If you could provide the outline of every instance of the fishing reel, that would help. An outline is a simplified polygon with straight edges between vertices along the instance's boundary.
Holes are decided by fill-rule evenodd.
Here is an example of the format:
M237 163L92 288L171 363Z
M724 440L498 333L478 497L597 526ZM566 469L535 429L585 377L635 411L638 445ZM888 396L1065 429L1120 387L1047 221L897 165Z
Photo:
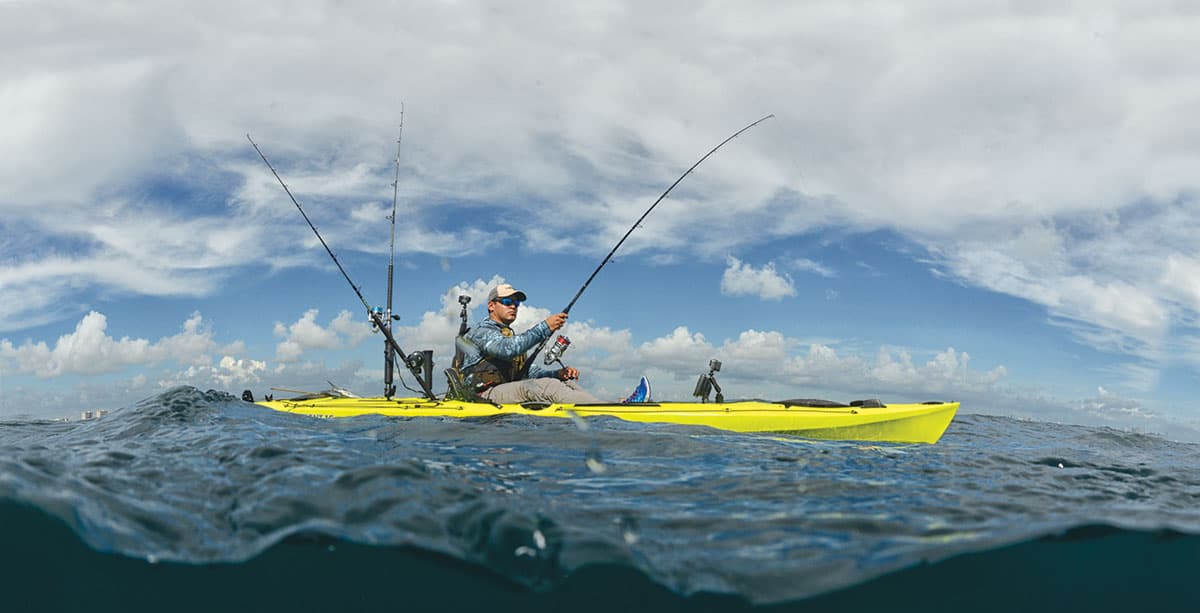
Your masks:
M405 365L414 375L419 377L422 372L424 376L424 381L430 381L432 377L432 371L434 363L433 356L433 350L424 350L407 355L403 361Z
M544 364L549 365L560 360L563 354L569 346L571 342L567 336L559 334L554 343L546 353L544 357Z
M387 321L388 317L383 307L377 306L369 311L368 317L370 321L373 333L379 332L379 321ZM399 315L393 314L389 317L393 321L398 321L401 319Z
M424 365L425 361L421 353L413 353L408 355L405 364L410 370L415 371L419 370Z
M723 403L724 399L722 391L720 386L715 379L715 372L721 371L722 363L716 359L711 359L709 363L709 373L700 375L692 395L701 398L701 402L708 402L708 398L711 391L715 389L716 393L715 400L716 403Z

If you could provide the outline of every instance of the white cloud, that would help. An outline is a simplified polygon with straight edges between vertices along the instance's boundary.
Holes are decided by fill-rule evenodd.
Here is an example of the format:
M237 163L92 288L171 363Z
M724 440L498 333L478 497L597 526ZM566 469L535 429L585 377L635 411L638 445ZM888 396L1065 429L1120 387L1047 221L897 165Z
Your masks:
M237 359L230 356L223 356L218 365L219 373L214 377L225 387L259 381L266 368L266 362L257 360Z
M359 360L347 360L336 366L329 366L320 361L302 361L273 364L267 361L223 355L218 361L200 365L193 365L181 370L157 374L151 385L139 386L135 389L128 390L122 395L114 389L110 406L129 405L141 399L180 385L188 385L203 389L218 389L240 396L241 391L249 388L258 400L268 394L278 394L280 390L303 391L319 391L328 387L328 382L364 392L368 390L378 392L381 379L378 371L364 371ZM86 386L94 390L104 389L101 384L91 383Z
M584 371L583 383L603 397L617 397L640 373L655 373L656 394L661 398L688 399L695 376L707 368L709 359L718 358L725 362L721 377L729 383L730 390L746 396L795 396L802 390L815 388L830 393L848 394L865 390L920 396L958 392L983 393L991 389L1008 374L1002 365L981 373L971 368L969 355L951 348L932 355L925 365L915 365L908 352L882 349L872 361L857 355L841 355L829 345L804 343L775 330L746 330L715 345L702 333L680 326L663 336L634 345L629 330L598 326L588 321L571 321L563 331L574 341L565 361ZM502 279L498 277L486 282L481 280L452 287L443 297L442 309L425 313L417 325L396 330L402 345L413 350L432 347L438 364L448 364L453 348L450 341L457 330L460 292L483 297L490 286ZM549 310L526 304L513 328L520 332L550 314ZM485 315L481 312L472 312L472 322ZM435 388L442 385L440 374L435 377Z
M261 383L267 371L267 365L265 361L233 357L225 354L217 363L194 364L181 371L162 376L157 382L159 391L180 385L191 385L202 389L209 388L223 389L232 393ZM137 387L144 387L145 380L143 379Z
M718 358L725 364L719 377L728 389L727 397L798 397L819 392L842 396L870 392L877 395L887 393L923 399L940 394L986 394L1008 375L1003 365L981 372L970 367L970 356L951 347L931 355L925 364L916 364L908 351L881 348L873 360L855 354L841 355L831 345L805 342L775 330L746 330L715 344L703 334L680 325L666 334L635 345L630 330L598 326L594 322L571 320L561 332L573 339L564 361L581 369L584 385L602 398L615 398L628 391L641 373L650 373L659 399L688 400L696 376L707 369L709 359ZM443 296L440 309L424 313L417 324L394 329L400 344L408 351L435 349L435 389L445 388L440 369L449 364L453 351L452 339L457 332L460 294L473 296L472 305L482 304L490 287L505 280L499 276L487 281L480 279L451 287ZM525 303L512 327L520 333L550 314L550 310ZM473 323L487 315L477 307L468 315ZM371 364L374 381L381 380L381 371Z
M370 324L356 320L350 312L344 310L326 327L321 326L316 320L318 309L309 309L296 322L286 325L277 321L274 326L274 335L283 339L276 346L276 360L283 363L298 362L305 352L316 350L332 350L356 347L372 334Z
M687 327L681 326L674 329L669 335L651 340L640 345L636 354L639 364L648 366L653 365L658 368L671 371L678 371L698 367L714 356L715 348L702 333L691 333Z
M1123 362L1100 369L1099 374L1106 380L1112 381L1114 386L1118 386L1122 389L1137 393L1152 393L1158 386L1162 378L1162 367L1152 362Z
M1165 265L1159 282L1163 289L1164 295L1182 306L1189 311L1200 314L1200 259L1179 254L1171 254L1166 257Z
M773 262L769 262L761 268L757 269L730 255L727 259L727 267L722 276L720 287L722 293L728 295L753 295L765 300L779 300L786 296L794 296L796 292L791 277L777 272Z
M789 263L794 270L805 272L810 272L826 278L831 278L837 276L836 271L815 261L805 258L798 258Z
M1119 427L1143 430L1158 430L1160 426L1161 416L1155 411L1146 407L1139 401L1123 397L1100 386L1095 397L1084 399L1077 402L1073 408L1093 419L1087 420L1095 423L1096 419L1101 423Z
M997 366L986 372L972 371L969 366L970 356L965 352L958 352L952 347L940 352L922 366L916 366L907 351L899 351L894 357L891 351L881 348L873 365L868 366L866 382L876 384L885 389L903 390L911 392L920 388L928 393L980 392L989 389L1008 374L1005 366Z
M822 393L846 396L868 393L875 395L889 394L908 399L943 395L983 395L993 390L1008 375L1005 366L996 366L984 372L971 369L969 356L952 348L936 353L924 364L916 365L908 351L881 348L873 360L857 354L841 355L833 347L822 344L805 345L776 331L747 330L717 346L708 343L702 335L689 333L686 328L678 328L669 335L644 344L630 357L643 370L653 369L667 373L682 384L657 386L664 396L671 394L676 399L686 399L690 391L690 380L705 369L710 357L724 362L720 377L725 383L727 397L793 397Z
M742 124L771 111L779 117L736 140L692 174L631 238L622 256L644 253L661 262L694 256L716 259L741 247L830 227L852 232L889 229L936 252L936 265L960 282L1032 301L1089 345L1146 360L1157 368L1200 360L1174 351L1176 338L1196 336L1200 305L1193 237L1200 233L1200 122L1195 111L1200 79L1191 50L1200 15L1181 2L1130 9L1119 1L1027 8L1020 4L930 2L900 10L886 3L849 10L821 3L708 4L681 17L669 6L633 2L516 4L496 12L477 2L372 6L267 2L253 4L161 2L131 12L100 3L5 3L0 18L8 27L0 48L12 69L0 76L0 234L27 234L27 239L0 238L0 294L23 298L0 303L0 331L86 315L94 292L165 296L210 296L246 264L282 267L323 263L325 257L241 135L250 129L306 204L332 244L374 253L387 248L377 215L390 195L397 101L405 100L409 118L403 151L401 250L445 255L457 248L474 253L512 237L535 251L604 252L685 165ZM729 291L773 300L795 294L790 278L772 268L732 267ZM503 202L512 222L461 214L460 208ZM382 79L398 57L421 57L423 69L399 79ZM823 274L819 264L793 264L779 256L780 268Z
M826 397L838 401L875 396L891 402L939 398L965 400L964 411L1029 414L1033 406L1059 418L1190 437L1191 425L1169 419L1140 401L1125 399L1101 387L1097 397L1078 401L1048 401L1030 390L1022 391L1006 385L1007 370L1002 364L978 371L967 353L949 347L918 360L910 348L881 347L874 356L839 351L832 342L802 342L776 330L746 330L714 344L706 335L681 326L635 346L629 330L598 326L589 321L572 321L564 331L575 340L566 361L584 370L584 384L603 398L625 395L639 374L650 373L657 399L688 400L697 374L706 371L709 358L721 359L725 366L718 376L728 398ZM140 372L131 378L110 383L85 378L69 391L40 394L20 385L6 391L4 411L35 412L49 410L69 414L68 406L83 409L124 407L178 384L234 391L251 388L259 398L274 388L316 391L332 381L363 394L377 393L381 384L380 364L349 360L332 367L319 360L269 362L239 355L245 350L241 341L219 345L199 314L192 314L177 334L154 341L109 337L105 316L92 312L54 345L0 341L0 364L5 374L35 374L40 376L97 375L131 366L173 361L185 368L165 374ZM436 348L438 364L448 363L452 337L458 326L459 294L471 295L477 322L488 288L504 279L497 277L455 285L444 293L440 309L425 313L415 326L396 328L403 345L413 349ZM318 357L322 347L333 351L365 338L361 325L345 310L323 328L314 309L290 325L277 324L281 335L306 343L305 350ZM525 308L515 327L521 331L550 313L546 308ZM441 390L440 375L432 383Z
M373 334L369 324L354 317L349 311L343 310L339 314L330 324L330 330L344 338L345 342L348 347L356 347Z
M152 342L146 339L114 338L107 334L107 316L93 310L79 321L73 332L59 337L53 347L44 342L34 343L29 341L17 346L7 339L0 340L0 372L19 374L32 374L42 378L49 378L67 375L93 375L116 372L135 366L151 366L170 360L183 364L203 364L211 360L210 354L221 349L215 340L212 330L205 326L201 314L195 313L185 322L180 333Z
M1050 223L1007 230L994 227L986 238L968 239L938 250L940 263L954 276L969 283L1038 303L1055 319L1071 330L1081 342L1103 350L1130 354L1153 361L1164 359L1168 335L1173 325L1191 326L1191 316L1181 314L1181 308L1190 311L1189 264L1179 256L1159 251L1163 239L1152 236L1158 223L1173 215L1162 211L1146 210L1137 222L1122 222L1110 228L1103 221L1080 228ZM1145 241L1161 241L1154 249L1147 249Z
M730 362L734 373L743 368L746 373L757 372L769 373L789 358L794 347L798 345L797 341L787 338L779 331L759 331L751 329L740 333L736 339L724 342L720 352L724 360Z

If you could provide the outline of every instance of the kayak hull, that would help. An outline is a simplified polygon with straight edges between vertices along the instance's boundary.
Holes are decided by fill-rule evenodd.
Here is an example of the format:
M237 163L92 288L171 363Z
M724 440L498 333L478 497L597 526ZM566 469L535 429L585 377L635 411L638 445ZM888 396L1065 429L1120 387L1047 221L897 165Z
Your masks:
M273 410L325 418L338 418L365 415L379 415L405 417L490 417L500 415L521 415L564 418L606 415L629 421L704 426L731 431L782 434L818 439L924 443L935 443L947 428L959 407L958 402L945 402L914 404L890 404L886 406L809 406L760 401L743 401L719 403L673 402L634 404L558 404L536 403L497 405L482 402L432 401L419 398L368 398L318 397L302 399L264 401L257 403Z

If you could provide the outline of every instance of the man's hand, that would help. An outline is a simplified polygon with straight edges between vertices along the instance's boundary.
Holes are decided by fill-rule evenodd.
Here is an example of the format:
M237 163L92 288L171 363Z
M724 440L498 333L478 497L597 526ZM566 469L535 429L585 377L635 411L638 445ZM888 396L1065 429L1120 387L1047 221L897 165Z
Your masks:
M573 367L563 367L557 371L557 377L562 380L565 381L579 378L579 371Z
M545 320L551 331L555 331L561 328L565 323L568 317L567 313L558 313L550 316Z

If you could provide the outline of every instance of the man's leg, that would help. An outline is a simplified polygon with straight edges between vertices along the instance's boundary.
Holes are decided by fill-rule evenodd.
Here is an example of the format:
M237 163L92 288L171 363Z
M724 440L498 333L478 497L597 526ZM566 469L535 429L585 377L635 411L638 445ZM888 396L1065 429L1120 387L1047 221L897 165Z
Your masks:
M501 403L518 403L534 401L574 404L600 403L601 401L586 391L574 381L564 382L555 378L537 378L498 385L487 390L481 395L491 401Z

